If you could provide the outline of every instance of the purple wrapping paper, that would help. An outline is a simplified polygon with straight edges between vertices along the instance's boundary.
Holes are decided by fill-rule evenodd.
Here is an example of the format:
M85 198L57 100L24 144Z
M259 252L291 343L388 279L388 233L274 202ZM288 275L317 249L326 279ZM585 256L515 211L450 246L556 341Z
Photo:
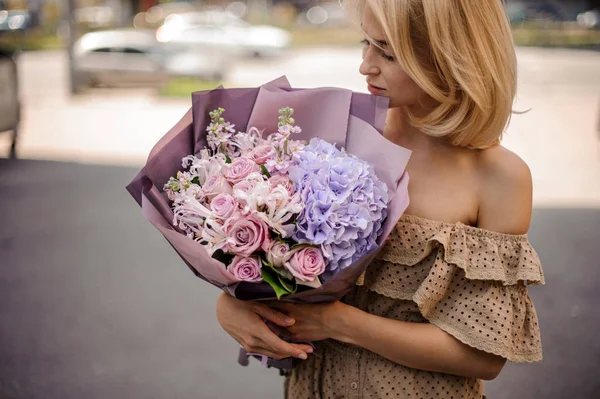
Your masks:
M386 140L382 135L388 103L387 99L338 88L292 89L284 77L257 88L231 89L218 88L210 91L192 93L192 107L185 115L152 149L146 164L126 188L141 207L144 217L156 227L196 275L242 300L277 300L269 284L236 283L226 271L223 264L210 257L201 245L186 237L172 224L173 216L169 201L162 190L163 185L182 168L181 159L190 154L196 154L206 146L206 126L210 123L209 112L219 107L225 108L224 118L235 125L236 130L244 131L251 125L270 133L277 130L278 110L286 106L293 108L296 124L303 130L294 139L308 140L313 137L318 137L344 147L349 152L373 164L379 178L387 184L390 197L388 213L383 232L378 241L378 248L325 282L321 287L296 293L280 300L312 303L338 300L349 291L373 259L402 214L408 205L408 176L405 170L411 152ZM275 361L269 358L267 365L289 370L293 365L294 360Z

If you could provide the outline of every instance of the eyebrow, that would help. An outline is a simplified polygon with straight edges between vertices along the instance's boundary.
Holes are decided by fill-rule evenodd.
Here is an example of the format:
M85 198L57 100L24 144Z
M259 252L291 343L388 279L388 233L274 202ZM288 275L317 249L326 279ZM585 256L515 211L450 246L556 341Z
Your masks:
M383 40L372 39L375 43L382 47L384 46L388 46L388 45L387 41ZM368 37L364 31L363 29L363 34ZM363 28L363 24L361 22L361 29Z

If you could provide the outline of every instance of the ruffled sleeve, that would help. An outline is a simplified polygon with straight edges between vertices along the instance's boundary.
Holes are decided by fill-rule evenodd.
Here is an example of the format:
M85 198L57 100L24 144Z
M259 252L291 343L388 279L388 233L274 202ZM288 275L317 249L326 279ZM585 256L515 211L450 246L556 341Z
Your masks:
M501 356L513 362L531 362L541 360L542 352L538 320L534 306L528 294L527 285L544 284L544 277L539 258L525 235L509 235L480 229L460 224L447 224L409 216L404 216L396 227L385 247L358 283L378 293L392 298L410 300L416 302L423 317L462 342L478 349Z

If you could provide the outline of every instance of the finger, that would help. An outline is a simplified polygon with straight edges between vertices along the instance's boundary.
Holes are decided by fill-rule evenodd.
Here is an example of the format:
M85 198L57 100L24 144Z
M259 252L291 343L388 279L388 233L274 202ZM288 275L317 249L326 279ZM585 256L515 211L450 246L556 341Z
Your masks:
M270 328L272 332L276 334L282 338L293 339L293 334L288 329L276 326L271 324ZM289 344L297 349L306 353L313 353L314 348L310 345L298 343L288 342Z
M252 308L255 312L264 319L270 321L275 324L283 327L287 327L292 325L296 322L293 318L277 310L262 304L257 304Z
M259 342L254 345L242 345L247 354L252 355L264 355L274 359L279 360L290 356L286 354L278 353L273 351L268 348L264 347L262 342Z
M278 337L274 333L270 332L264 334L260 337L258 337L263 343L261 346L267 350L285 357L294 357L302 359L307 359L307 352L302 349L308 345L294 345L287 342Z
M312 346L305 344L290 343L290 345L294 347L299 350L304 352L310 354L314 352L314 348Z
M269 327L271 330L273 332L279 336L279 337L290 338L292 334L285 328L275 325L271 324Z

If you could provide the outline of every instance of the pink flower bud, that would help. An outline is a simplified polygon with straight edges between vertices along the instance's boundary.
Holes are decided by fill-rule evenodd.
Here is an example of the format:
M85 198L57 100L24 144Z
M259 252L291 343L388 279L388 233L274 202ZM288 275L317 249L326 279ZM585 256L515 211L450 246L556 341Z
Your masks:
M232 187L222 174L217 174L210 177L205 183L202 189L207 199L212 199L217 195L221 193L232 194Z
M284 263L284 259L289 251L289 245L285 243L281 242L274 240L276 241L272 241L269 249L267 253L266 258L269 263L275 267L282 267Z
M261 268L262 264L258 256L247 257L235 256L231 264L227 267L227 271L237 280L247 282L258 283L262 281Z
M224 229L227 240L227 246L226 251L243 257L247 257L251 255L256 251L260 249L266 252L270 246L270 236L267 224L257 216L252 214L247 216L239 214L235 214L225 222Z
M313 281L314 279L325 271L325 261L321 252L318 248L312 247L305 247L300 249L292 250L286 257L287 259L284 264L285 269L289 271L295 277L299 280L305 282Z
M225 177L230 183L235 184L241 181L250 174L259 170L258 166L255 162L250 159L241 157L243 158L235 158L230 165L225 173Z
M268 179L269 182L271 186L271 187L275 188L280 185L284 187L288 192L290 196L294 194L294 192L295 192L293 183L289 178L288 176L284 175L274 175Z
M252 149L248 154L248 158L252 160L257 164L262 165L266 163L267 161L275 156L274 150L272 146L267 144L262 144Z
M239 209L238 203L236 201L231 195L225 193L221 193L214 197L211 202L210 205L211 210L218 216L223 219L227 219L233 215L235 211Z

